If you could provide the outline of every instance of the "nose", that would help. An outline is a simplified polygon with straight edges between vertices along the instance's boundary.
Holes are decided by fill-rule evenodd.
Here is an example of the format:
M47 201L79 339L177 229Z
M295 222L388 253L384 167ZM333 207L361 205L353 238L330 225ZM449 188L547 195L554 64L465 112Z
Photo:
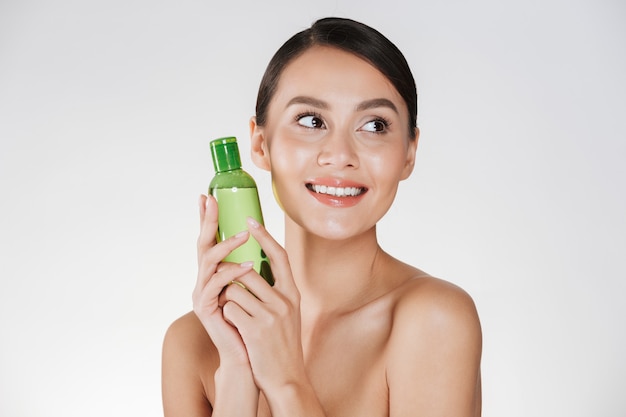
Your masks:
M358 168L359 162L354 139L350 134L341 134L337 132L327 134L321 142L321 147L318 156L318 164L321 166L330 166L341 169L346 168Z

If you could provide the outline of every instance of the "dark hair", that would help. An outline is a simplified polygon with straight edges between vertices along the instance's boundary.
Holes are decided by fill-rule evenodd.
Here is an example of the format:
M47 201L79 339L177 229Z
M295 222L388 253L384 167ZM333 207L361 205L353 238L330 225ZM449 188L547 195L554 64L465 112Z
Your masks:
M278 50L270 61L262 79L258 93L256 107L256 121L259 126L263 126L266 122L269 105L273 97L283 70L290 62L310 48L317 45L334 47L356 55L367 61L379 70L390 81L406 103L409 115L409 133L411 137L415 137L417 122L417 94L415 82L407 61L399 49L388 39L378 31L366 25L350 19L329 17L318 20L311 27L296 34L286 41Z

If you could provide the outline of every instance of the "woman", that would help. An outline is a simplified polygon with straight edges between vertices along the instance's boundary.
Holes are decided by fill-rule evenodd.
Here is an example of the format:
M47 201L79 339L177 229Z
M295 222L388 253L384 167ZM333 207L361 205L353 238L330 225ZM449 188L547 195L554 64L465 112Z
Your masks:
M217 207L213 197L200 196L201 231L198 241L198 279L193 295L193 311L174 322L166 334L163 353L163 396L165 416L438 416L478 416L481 408L480 379L481 335L479 320L472 299L459 288L394 259L378 246L375 225L391 206L399 183L413 171L419 132L416 126L417 102L415 83L404 57L392 43L374 29L351 20L328 18L295 35L276 52L263 76L257 101L256 116L250 122L252 159L257 166L271 172L275 195L285 214L285 246L284 250L260 225L249 219L248 230L220 243L215 242ZM257 239L270 259L276 283L272 288L246 262L240 265L220 262L228 253L251 237Z

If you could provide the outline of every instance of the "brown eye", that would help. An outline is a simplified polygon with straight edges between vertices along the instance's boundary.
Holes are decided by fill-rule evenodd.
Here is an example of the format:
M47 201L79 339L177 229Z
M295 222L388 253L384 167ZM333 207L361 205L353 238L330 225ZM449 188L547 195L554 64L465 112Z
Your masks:
M375 133L381 133L385 132L388 126L387 122L381 119L376 119L366 123L362 128L362 130Z
M306 115L302 115L297 118L297 123L305 127L314 129L317 128L323 128L324 126L323 122L321 118L315 115L311 115L310 114Z

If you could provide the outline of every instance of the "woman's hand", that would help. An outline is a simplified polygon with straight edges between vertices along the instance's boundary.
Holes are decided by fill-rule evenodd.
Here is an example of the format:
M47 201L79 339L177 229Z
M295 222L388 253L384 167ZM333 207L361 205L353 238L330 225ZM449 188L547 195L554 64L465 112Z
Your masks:
M211 196L204 196L200 196L200 233L197 244L198 260L198 275L196 285L192 295L193 303L193 310L203 325L218 350L220 358L220 366L229 365L250 368L247 350L237 329L226 321L218 301L220 294L231 281L239 279L252 270L252 263L236 264L230 264L221 262L231 251L245 243L249 237L249 232L245 231L216 244L216 235L218 224L218 210L216 200Z
M259 223L249 217L248 222L250 233L259 243L269 258L276 284L272 288L261 276L255 273L242 274L236 281L239 285L230 285L219 298L223 308L224 318L236 327L244 342L257 386L264 391L270 402L273 393L279 393L283 387L289 384L301 383L307 380L305 372L301 339L300 304L300 295L293 279L286 252ZM232 264L225 267L233 274L238 266Z
M315 397L305 372L301 338L300 305L300 295L294 282L286 252L269 234L262 226L252 219L248 219L248 230L216 244L217 220L217 204L214 198L202 196L200 200L201 231L198 240L198 280L193 294L194 310L218 350L220 358L219 376L225 378L236 375L238 380L242 377L246 380L249 371L251 385L263 390L270 406L285 400L280 397L286 385L300 385ZM253 263L234 264L222 261L231 251L245 243L251 235L257 240L269 258L275 282L273 288L253 268ZM219 404L234 404L238 402L228 398L229 389L223 389L219 396L223 399ZM216 389L224 386L224 381L216 381Z

